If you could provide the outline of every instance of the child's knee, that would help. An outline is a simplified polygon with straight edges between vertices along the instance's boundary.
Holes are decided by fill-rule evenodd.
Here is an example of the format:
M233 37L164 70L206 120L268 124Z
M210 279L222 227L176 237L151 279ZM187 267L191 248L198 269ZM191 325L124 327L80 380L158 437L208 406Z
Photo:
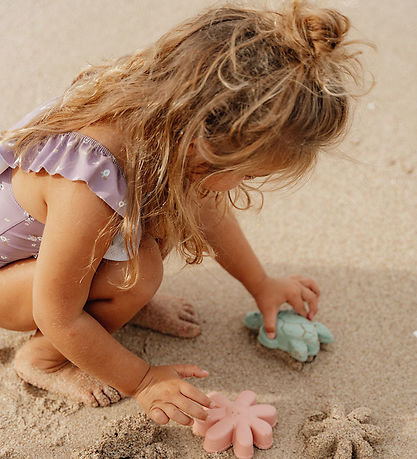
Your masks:
M152 298L161 285L163 277L163 262L158 245L154 239L150 237L143 240L139 248L139 273L137 282L133 289L140 291L142 296L146 296L148 301Z
M139 258L138 263L139 271L136 282L129 290L119 290L120 299L127 308L129 303L133 309L139 309L152 299L162 283L163 273L163 263L159 247L153 238L148 237L143 239L140 245L138 256ZM127 270L127 261L125 263Z
M163 272L163 264L159 248L154 239L149 237L142 239L139 249L138 256L138 265L139 271L136 283L129 289L120 289L119 286L124 282L126 273L130 269L128 261L121 262L109 261L105 260L100 266L94 280L90 291L89 300L111 299L115 302L122 302L126 308L140 308L153 297L162 282Z

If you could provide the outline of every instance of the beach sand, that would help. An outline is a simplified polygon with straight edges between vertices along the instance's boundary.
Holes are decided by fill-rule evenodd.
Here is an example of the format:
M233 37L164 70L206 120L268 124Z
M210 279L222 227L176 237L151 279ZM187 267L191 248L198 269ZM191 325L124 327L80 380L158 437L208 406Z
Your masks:
M255 450L255 458L305 459L314 451L305 447L307 440L301 431L309 417L339 404L347 414L360 407L367 407L372 414L368 422L381 428L382 439L374 444L371 457L382 459L413 459L417 458L417 337L414 333L417 329L417 149L415 22L417 7L413 0L402 0L394 4L387 0L336 0L331 3L350 17L357 30L354 35L368 38L378 46L378 54L366 53L366 66L375 73L377 86L360 101L350 135L337 151L323 155L311 179L302 188L266 194L263 212L239 212L239 219L252 245L271 276L302 273L315 278L322 290L318 319L333 332L336 341L322 350L314 361L296 370L273 352L257 344L256 337L241 324L246 313L255 309L254 302L242 286L211 260L198 267L183 267L176 257L168 259L162 291L185 297L195 305L201 324L201 336L186 341L129 325L114 334L119 341L152 364L194 363L210 371L210 377L193 382L204 392L219 391L232 398L246 388L258 393L258 402L275 405L279 422L274 429L274 444L268 451ZM205 0L153 1L104 0L40 1L13 0L0 2L1 80L0 128L5 129L33 108L63 91L81 67L104 58L125 54L150 43L175 23L213 3ZM0 458L207 458L233 458L232 450L210 455L204 452L202 439L193 435L190 428L171 423L161 428L146 420L135 400L126 399L110 407L95 409L71 403L23 382L15 374L11 364L15 351L31 334L0 330ZM343 160L343 152L358 161Z

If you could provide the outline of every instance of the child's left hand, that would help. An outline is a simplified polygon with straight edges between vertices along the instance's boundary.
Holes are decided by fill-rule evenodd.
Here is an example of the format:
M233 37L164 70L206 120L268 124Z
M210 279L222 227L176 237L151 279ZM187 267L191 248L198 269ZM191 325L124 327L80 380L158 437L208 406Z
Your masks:
M274 278L267 276L258 287L254 297L258 307L263 316L265 331L270 338L274 338L276 325L277 315L282 304L286 302L290 304L299 315L312 320L317 312L320 291L314 280L300 275L293 275L285 278ZM304 302L308 304L309 309L307 312Z

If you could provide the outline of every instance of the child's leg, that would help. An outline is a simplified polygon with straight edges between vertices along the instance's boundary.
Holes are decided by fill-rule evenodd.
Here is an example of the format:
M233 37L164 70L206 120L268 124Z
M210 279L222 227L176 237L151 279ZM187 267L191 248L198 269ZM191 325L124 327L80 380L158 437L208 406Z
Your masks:
M159 331L163 333L184 338L192 338L197 336L200 332L198 321L195 315L194 307L185 299L171 295L166 295L157 293L147 305L140 310L128 323Z
M146 306L141 309L129 322L129 323L159 331L163 333L184 338L191 338L198 335L200 331L194 308L187 300L173 295L166 295L157 293ZM160 249L162 258L165 259L169 252L161 242Z
M102 262L93 280L89 298L85 308L94 317L110 332L119 328L131 318L151 299L158 288L162 279L162 262L158 247L152 239L143 240L139 252L140 264L142 268L140 280L130 291L122 291L111 283L117 284L121 279L127 263ZM15 359L15 369L23 379L37 386L63 395L77 401L82 401L93 406L109 404L120 399L118 392L114 389L89 376L70 363L39 331L17 352ZM32 295L32 281L36 260L26 260L0 269L0 286L2 293L0 300L0 326L10 329L25 330L37 329L33 320L31 299Z
M114 292L118 299L118 303L122 306L122 310L119 309L115 317L113 313L107 320L107 309L103 303L99 301L90 301L85 308L88 312L100 322L107 330L112 331L116 330L127 322L165 333L185 338L189 338L197 336L200 331L195 315L193 306L183 299L178 297L168 295L158 294L154 296L150 293L150 300L142 308L138 303L138 298L136 292L124 294L118 290ZM91 290L90 294L92 298L100 298L100 293L107 288L99 284L101 282L96 282ZM109 269L111 276L112 265L118 262L105 262L101 268L102 270ZM126 308L126 303L132 303L132 308ZM135 311L132 317L130 311ZM141 290L142 295L145 293Z
M103 260L93 278L88 299L84 309L99 321L110 333L116 330L126 323L131 318L151 299L158 288L162 279L162 261L157 244L150 238L144 240L139 249L141 272L140 279L132 289L126 291L116 288L123 278L124 272L127 267L127 262L112 262ZM36 260L31 258L7 265L0 270L0 290L2 294L0 298L0 327L7 329L19 331L28 331L37 329L32 313L32 296L33 280Z

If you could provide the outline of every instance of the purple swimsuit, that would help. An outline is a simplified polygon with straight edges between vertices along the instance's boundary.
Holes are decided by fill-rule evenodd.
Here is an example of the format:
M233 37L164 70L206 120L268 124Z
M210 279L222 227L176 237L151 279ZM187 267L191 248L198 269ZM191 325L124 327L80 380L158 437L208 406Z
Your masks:
M12 169L19 167L26 171L39 172L42 168L52 175L58 174L70 180L80 180L86 182L89 188L115 211L123 217L125 213L127 185L125 177L116 160L109 150L95 140L85 135L75 132L70 132L50 136L26 156L22 162L15 159L10 144L0 143L0 268L14 261L31 257L37 257L41 243L44 225L28 214L16 201L11 184ZM123 261L128 259L121 235L117 235L105 255L105 259ZM49 105L43 105L23 118L14 127L24 126L34 115L45 109Z

